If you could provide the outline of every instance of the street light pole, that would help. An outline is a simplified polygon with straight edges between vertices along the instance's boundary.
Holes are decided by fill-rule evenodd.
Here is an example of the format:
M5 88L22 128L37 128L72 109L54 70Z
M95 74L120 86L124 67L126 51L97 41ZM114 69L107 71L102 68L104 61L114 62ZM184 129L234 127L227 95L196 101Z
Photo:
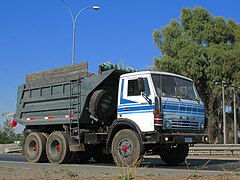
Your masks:
M88 9L100 10L99 9L101 8L98 6L92 6L86 7L80 10L74 18L74 16L70 8L64 0L60 0L64 5L67 9L70 14L72 21L72 64L76 63L75 62L75 43L76 45L75 41L76 25L76 23L80 14L84 11Z
M233 95L233 101L234 115L234 144L237 144L237 119L236 104L236 89L235 85L232 85Z
M223 136L224 144L228 143L227 142L226 135L226 120L225 105L225 86L226 82L222 81L222 99L223 103L222 101L223 105L222 103L223 113Z
M226 119L225 104L225 90L226 82L224 81L219 82L215 82L216 85L220 85L220 83L221 83L222 89L222 103L223 119L223 142L225 145L227 141L226 136Z

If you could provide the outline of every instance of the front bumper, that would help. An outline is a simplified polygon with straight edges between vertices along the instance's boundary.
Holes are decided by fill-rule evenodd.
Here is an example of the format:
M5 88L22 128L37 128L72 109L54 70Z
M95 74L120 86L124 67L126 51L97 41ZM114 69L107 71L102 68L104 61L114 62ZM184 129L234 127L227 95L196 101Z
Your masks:
M208 135L207 134L203 134L187 133L164 133L159 136L159 143L162 144L185 144L183 143L191 144L204 143L208 143L209 141Z

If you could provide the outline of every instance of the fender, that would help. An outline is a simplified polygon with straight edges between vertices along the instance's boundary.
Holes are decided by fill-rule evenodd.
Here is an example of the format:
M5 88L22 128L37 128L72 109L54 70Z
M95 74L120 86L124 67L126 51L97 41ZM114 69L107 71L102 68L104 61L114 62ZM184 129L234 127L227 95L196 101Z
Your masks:
M123 118L119 119L114 120L109 130L109 131L107 139L106 145L108 148L114 136L119 130L126 129L132 129L137 132L140 138L144 141L145 137L138 125L133 121L129 119Z

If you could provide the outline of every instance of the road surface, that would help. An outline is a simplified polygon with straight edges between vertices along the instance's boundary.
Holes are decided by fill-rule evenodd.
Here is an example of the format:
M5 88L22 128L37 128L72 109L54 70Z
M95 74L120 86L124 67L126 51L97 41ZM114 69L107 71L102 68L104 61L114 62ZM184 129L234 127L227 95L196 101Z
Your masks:
M134 172L139 176L150 176L148 175L157 176L187 176L192 174L205 175L217 175L222 174L227 172L236 173L240 172L240 159L233 159L235 158L227 159L219 159L203 158L199 158L191 157L187 158L186 162L178 166L169 166L165 165L163 161L155 156L151 157L146 157L141 164L140 167L134 169ZM23 168L27 171L29 170L33 173L40 170L41 172L46 170L50 170L58 175L59 175L59 172L74 172L74 173L85 177L114 176L120 176L128 169L126 168L116 167L114 164L110 163L105 164L97 163L93 160L91 160L87 163L83 164L62 164L40 163L36 164L27 162L24 156L17 154L4 154L0 156L0 168L7 167L7 168L11 167L12 171L15 170L19 170Z

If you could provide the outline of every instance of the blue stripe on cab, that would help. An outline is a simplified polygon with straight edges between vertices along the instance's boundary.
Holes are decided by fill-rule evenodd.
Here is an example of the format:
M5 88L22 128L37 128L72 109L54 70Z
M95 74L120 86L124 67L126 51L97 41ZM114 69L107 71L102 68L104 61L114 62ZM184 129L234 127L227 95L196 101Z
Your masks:
M141 111L150 110L154 110L154 106L151 106L147 105L149 106L144 105L142 106L131 106L119 107L118 110L119 114L120 112L133 111Z

